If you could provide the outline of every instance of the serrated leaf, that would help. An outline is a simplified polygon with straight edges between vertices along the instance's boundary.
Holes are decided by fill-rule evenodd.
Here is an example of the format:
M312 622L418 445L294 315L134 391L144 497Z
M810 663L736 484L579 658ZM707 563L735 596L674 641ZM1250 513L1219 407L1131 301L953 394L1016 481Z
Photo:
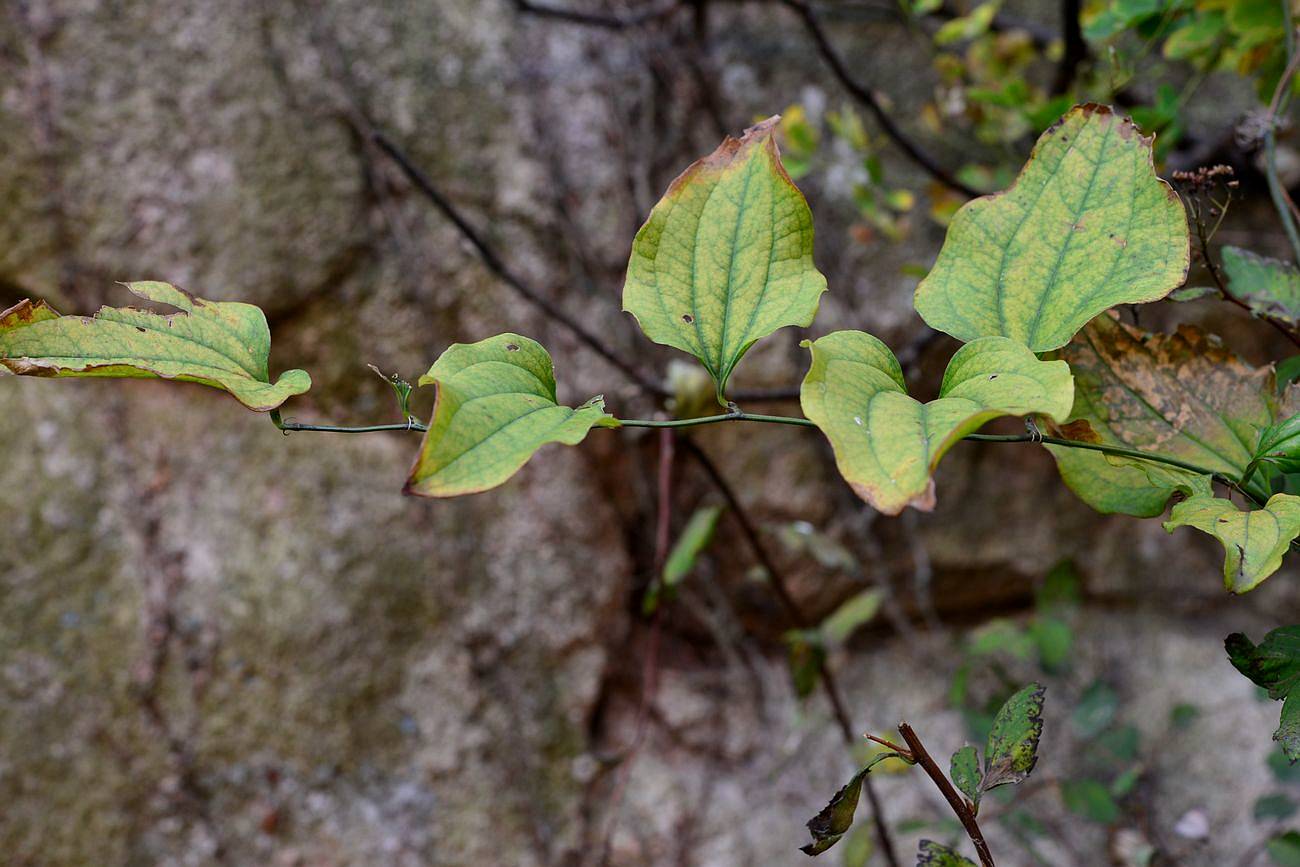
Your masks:
M1120 322L1112 316L1101 316L1088 325L1058 356L1068 362L1075 377L1075 403L1068 423L1059 432L1068 438L1126 447L1182 460L1238 479L1253 458L1260 431L1272 424L1278 411L1271 369L1251 367L1207 333L1186 325L1170 335L1147 332ZM1193 494L1201 483L1175 469L1108 458L1101 453L1060 446L1048 446L1068 487L1097 511L1151 517L1160 514L1174 491L1185 484ZM1251 490L1267 495L1257 478Z
M1037 352L1064 346L1089 320L1112 306L1158 300L1183 283L1189 264L1188 228L1183 206L1171 188L1154 174L1150 138L1142 137L1132 122L1099 105L1075 107L1042 135L1015 184L1007 191L970 201L955 215L934 268L916 289L915 308L930 326L965 341L996 334L1015 339Z
M1283 701L1280 725L1273 738L1280 743L1287 758L1294 762L1300 759L1300 626L1285 626L1269 632L1260 644L1256 645L1244 634L1234 633L1225 640L1225 648L1234 667L1259 687L1267 690L1270 698Z
M858 803L864 779L876 765L891 758L903 758L898 752L890 751L877 754L844 786L832 797L825 808L805 824L813 839L811 843L801 847L801 851L810 856L820 855L833 846L847 833L852 824Z
M811 324L827 282L813 263L813 223L807 203L782 166L773 132L780 118L772 117L750 129L739 140L728 137L712 154L695 163L673 182L635 238L623 293L623 309L634 316L649 339L687 352L700 359L715 379L717 398L723 403L727 382L737 363L755 341L785 326Z
M1250 511L1242 511L1230 500L1202 495L1185 500L1174 507L1168 520L1162 526L1171 533L1179 527L1189 526L1213 536L1223 544L1225 550L1224 575L1226 589L1239 594L1252 590L1279 568L1292 540L1300 535L1300 497L1286 494L1276 494L1267 501L1264 507Z
M832 444L839 470L856 492L882 513L896 514L909 505L925 511L934 506L932 473L945 452L959 440L995 417L1039 412L1064 419L1072 403L1073 389L1069 369L1062 361L1041 362L1024 347L1006 338L984 338L963 346L951 359L937 400L923 404L908 395L899 363L883 342L861 331L840 331L804 345L811 347L812 363L800 389L803 413L821 429Z
M953 849L930 840L921 840L919 846L917 867L976 867L975 863L961 855Z
M260 412L278 408L287 398L306 392L312 384L306 371L287 370L276 383L270 383L268 364L271 336L262 310L244 303L206 301L163 282L148 281L124 284L136 297L175 308L180 312L164 315L147 309L102 307L93 317L61 316L43 302L24 301L0 314L0 364L18 376L69 377L159 378L201 384L226 391L248 408Z
M1278 260L1265 257L1237 247L1226 246L1220 251L1230 293L1235 297L1246 302L1255 313L1280 319L1294 325L1300 322L1300 271L1293 266Z
M1037 761L1037 751L1042 731L1042 712L1046 688L1036 683L1031 683L1010 697L997 713L990 731L984 759L984 773L980 788L982 793L1003 785L1020 783L1030 775Z
M978 807L982 793L980 789L981 775L977 750L974 746L965 745L952 755L950 767L950 776L954 785L969 799L972 804Z
M694 568L697 558L712 541L722 509L717 506L704 506L695 511L681 532L665 561L659 581L654 582L647 592L642 609L647 613L652 613L657 606L661 595L666 591L671 593Z
M504 333L473 344L455 344L445 350L417 385L437 384L436 405L418 457L404 490L407 494L429 497L448 497L488 490L508 480L542 446L551 442L574 445L582 441L593 426L617 427L617 421L604 412L603 398L595 397L576 409L557 404L552 360L541 344L517 334Z

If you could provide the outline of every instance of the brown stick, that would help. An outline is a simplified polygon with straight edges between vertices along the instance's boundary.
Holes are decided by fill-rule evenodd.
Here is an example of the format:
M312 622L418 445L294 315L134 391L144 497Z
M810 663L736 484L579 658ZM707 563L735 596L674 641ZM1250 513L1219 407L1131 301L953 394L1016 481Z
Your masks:
M1053 96L1067 93L1074 84L1080 65L1087 59L1088 53L1087 45L1084 39L1080 17L1081 13L1081 0L1063 0L1062 5L1064 48L1051 89Z
M970 805L957 791L930 755L916 733L908 723L902 721L897 727L915 760L926 772L946 799L966 831L976 850L984 867L995 867L994 861Z

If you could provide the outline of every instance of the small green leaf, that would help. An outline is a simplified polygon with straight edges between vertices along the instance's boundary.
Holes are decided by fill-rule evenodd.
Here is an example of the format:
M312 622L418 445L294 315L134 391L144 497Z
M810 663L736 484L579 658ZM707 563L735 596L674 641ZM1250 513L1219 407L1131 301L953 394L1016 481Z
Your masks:
M431 422L404 492L427 497L448 497L488 490L508 480L543 445L556 442L572 446L582 441L593 426L617 427L617 420L605 413L603 400L597 396L576 409L558 405L551 357L539 343L517 334L504 333L473 344L454 344L444 352L417 384L437 384L437 397Z
M873 620L879 611L885 595L882 590L875 588L860 592L844 602L820 624L820 630L825 642L830 645L842 644L858 629Z
M1256 314L1269 316L1294 324L1300 323L1300 271L1293 266L1275 259L1267 258L1237 247L1225 246L1221 252L1224 270L1228 278L1229 290L1234 297L1246 302Z
M1271 370L1249 366L1216 338L1188 325L1171 334L1152 333L1123 324L1111 315L1095 319L1060 353L1075 375L1075 403L1068 424L1059 432L1068 438L1125 447L1175 458L1239 479L1253 457L1260 432L1275 421L1278 409ZM1048 446L1068 487L1097 511L1151 517L1161 513L1173 492L1182 486L1205 493L1205 482L1176 469L1121 459L1112 460L1097 452L1058 446ZM1252 492L1267 495L1258 478L1252 482Z
M288 398L308 391L311 383L308 374L300 370L286 371L275 384L269 380L270 333L262 310L244 303L206 301L166 283L152 281L124 284L135 296L180 310L170 315L133 308L102 308L93 317L61 316L43 302L24 301L0 314L0 364L16 374L45 377L91 377L158 378L202 384L226 391L252 411L276 410Z
M811 347L812 363L800 390L803 411L830 440L840 472L863 498L882 513L897 514L910 505L925 511L934 507L933 473L941 457L959 440L995 417L1039 412L1064 419L1074 398L1069 366L1059 361L1041 362L1027 349L1006 338L986 338L964 345L951 359L937 400L923 404L908 395L899 363L883 342L861 331L840 331L803 345Z
M1010 697L998 712L988 737L984 760L984 774L980 787L981 793L1003 785L1020 783L1030 775L1037 761L1037 751L1042 731L1042 712L1046 688L1032 682Z
M697 559L712 540L722 509L717 506L705 506L696 510L688 521L666 559L659 581L653 583L647 592L643 607L646 613L652 613L657 606L661 595L665 593L672 593L680 583L694 568Z
M623 293L623 309L634 316L649 339L687 352L700 359L715 379L718 401L725 404L724 392L733 369L754 342L785 326L811 324L827 282L813 263L813 221L807 203L782 166L773 132L780 118L773 117L746 131L742 139L727 138L714 153L693 164L673 182L635 238Z
M1177 504L1163 526L1169 533L1182 526L1190 526L1216 537L1225 547L1224 577L1226 589L1239 594L1252 590L1279 568L1292 540L1300 535L1300 497L1286 494L1276 494L1269 499L1263 508L1244 512L1228 499L1206 496L1196 496Z
M1287 758L1294 762L1300 759L1300 688L1300 633L1300 626L1287 626L1270 631L1259 645L1254 645L1245 634L1235 633L1226 638L1225 645L1230 661L1236 669L1258 686L1267 690L1270 698L1283 701L1281 723L1273 738L1280 743Z
M800 699L807 698L816 688L826 656L826 651L819 632L815 630L793 630L786 633L783 637L788 647L788 663L795 693Z
M975 863L961 855L953 849L930 840L921 840L919 846L917 867L976 867Z
M1115 690L1102 681L1096 681L1088 687L1080 698L1071 715L1071 721L1080 735L1085 738L1090 738L1099 734L1113 722L1119 707L1119 697Z
M1061 795L1066 807L1073 813L1091 821L1107 825L1117 822L1121 814L1120 807L1105 785L1093 779L1065 781L1061 785Z
M376 365L368 364L369 368L392 389L400 412L404 418L409 419L410 415L409 403L414 387L409 383L396 374L384 374Z
M1300 355L1295 355L1276 363L1276 383L1279 391L1283 390L1294 381L1300 378Z
M1037 646L1040 664L1049 672L1059 672L1068 664L1073 646L1073 633L1067 623L1055 618L1043 616L1030 623L1027 628L1028 635Z
M1281 820L1287 819L1294 815L1300 808L1293 799L1286 795L1279 793L1260 797L1256 800L1253 809L1253 816L1256 821Z
M833 796L825 808L805 824L814 840L800 849L809 856L819 855L835 845L848 831L852 824L864 779L877 764L891 758L903 758L898 752L888 751L876 755L844 786Z
M1270 751L1266 759L1266 763L1274 777L1280 783L1295 785L1300 785L1300 765L1288 757L1283 750Z
M1015 184L1008 191L970 201L955 215L934 268L916 290L915 308L930 326L965 341L995 334L1015 339L1037 352L1064 346L1089 320L1114 305L1158 300L1183 283L1189 264L1188 230L1184 208L1170 187L1154 174L1150 139L1142 137L1132 122L1099 105L1075 107L1041 137Z
M1202 298L1217 294L1218 290L1212 287L1204 286L1188 287L1175 290L1168 296L1169 300L1180 302L1188 302L1198 300Z
M978 754L976 748L970 745L965 745L953 754L950 766L950 776L954 785L969 799L972 804L978 807L982 793L980 787L981 777Z
M1300 414L1296 414L1265 429L1261 432L1252 463L1266 463L1283 473L1293 473L1300 472Z
M1274 864L1280 867L1300 867L1300 832L1292 830L1273 837L1267 842L1267 851Z
M1170 723L1175 729L1184 730L1189 729L1201 715L1201 711L1196 705L1188 703L1179 703L1172 708L1170 714Z

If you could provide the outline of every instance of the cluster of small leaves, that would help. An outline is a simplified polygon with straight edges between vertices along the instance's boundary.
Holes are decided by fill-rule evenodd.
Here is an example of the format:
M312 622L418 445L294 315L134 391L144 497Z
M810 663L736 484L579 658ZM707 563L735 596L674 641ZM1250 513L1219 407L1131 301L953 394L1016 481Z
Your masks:
M1285 47L1287 22L1283 4L1269 0L1241 0L1234 2L1215 0L1111 0L1091 8L1085 18L1084 36L1099 47L1121 49L1125 43L1138 45L1137 52L1144 54L1158 45L1159 54L1167 61L1186 62L1199 72L1225 71L1255 78L1259 98L1266 101L1274 90L1286 63Z
M963 715L972 738L987 737L1005 691L1003 686L1009 673L1057 682L1053 690L1070 690L1064 677L1072 666L1073 622L1078 605L1078 576L1068 561L1053 568L1037 591L1035 613L1021 623L1004 618L992 621L971 632L962 643L963 662L953 679L949 700ZM1121 719L1121 696L1105 679L1092 680L1074 699L1067 727L1078 745L1078 775L1059 781L1059 792L1065 808L1083 820L1109 826L1117 823L1126 812L1124 800L1132 794L1147 767L1140 754L1141 736L1137 727ZM1047 833L1028 813L1018 810L997 816L1003 823L1014 822L1021 836L1032 837ZM1196 716L1195 707L1180 704L1169 717L1170 732L1185 729ZM971 758L960 752L952 758L954 783L963 775L958 768L971 766Z
M950 775L953 783L968 799L967 807L974 816L983 793L999 787L1023 782L1034 769L1042 733L1042 713L1045 690L1040 684L1032 683L1014 693L998 710L988 736L982 770L975 747L965 746L953 754ZM825 808L806 824L813 840L801 850L812 857L823 853L844 837L852 824L864 779L880 763L893 757L914 765L917 757L907 752L891 750L877 754L852 777L831 799ZM931 841L922 841L918 864L950 865L971 863L953 850Z

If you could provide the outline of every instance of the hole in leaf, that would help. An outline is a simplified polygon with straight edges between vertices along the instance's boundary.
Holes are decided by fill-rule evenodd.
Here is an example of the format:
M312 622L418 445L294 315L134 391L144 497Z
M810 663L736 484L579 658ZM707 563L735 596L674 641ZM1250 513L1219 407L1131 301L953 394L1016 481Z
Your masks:
M506 350L511 352L515 352L519 351L519 346L510 342L509 344L506 344Z
M998 376L998 374L994 373L996 374L990 374L988 378L990 382L991 381L996 380Z
M688 314L682 314L681 318L683 322L688 324L693 323L694 319L692 315Z

